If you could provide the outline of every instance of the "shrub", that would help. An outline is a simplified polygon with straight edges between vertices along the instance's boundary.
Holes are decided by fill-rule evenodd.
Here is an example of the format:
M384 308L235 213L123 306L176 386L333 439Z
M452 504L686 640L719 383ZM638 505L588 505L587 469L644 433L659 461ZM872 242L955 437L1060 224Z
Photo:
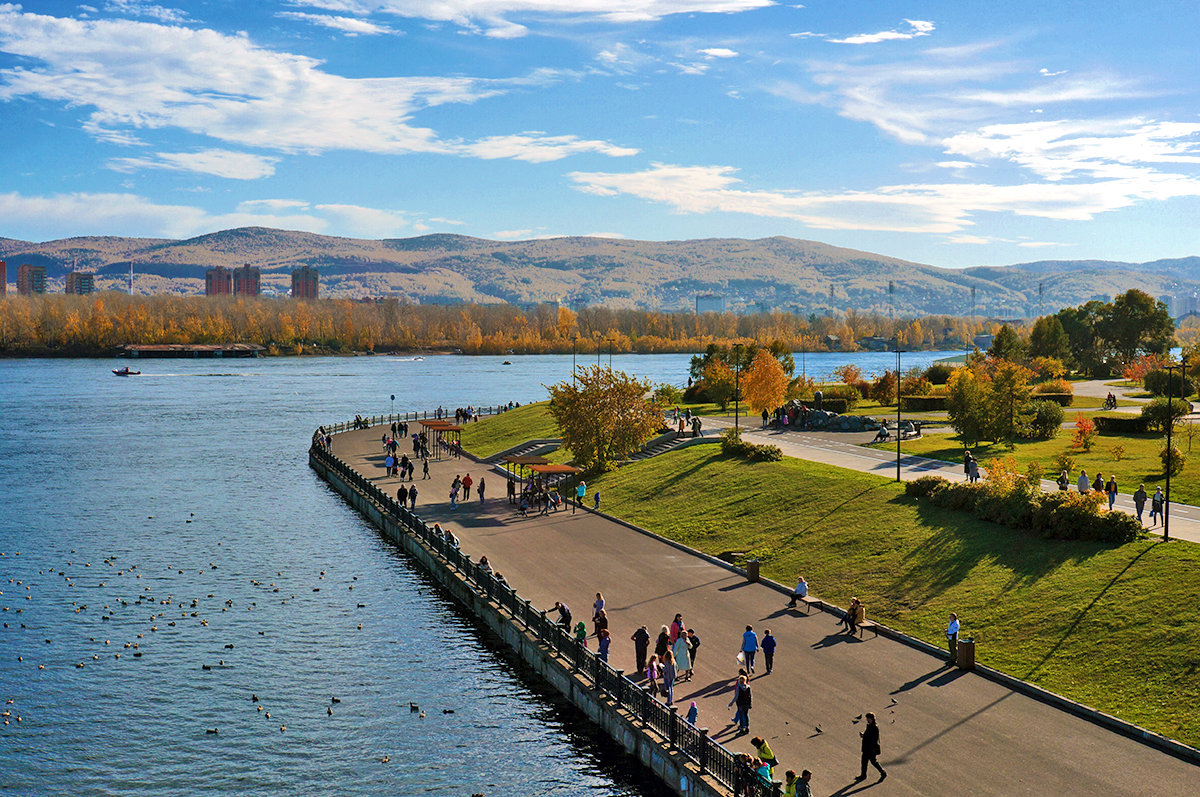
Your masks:
M889 406L896 400L898 379L895 371L886 371L877 377L870 386L870 398L884 406Z
M833 412L839 414L845 414L852 408L847 400L843 398L833 397L835 398L828 398L823 400L822 409L826 411Z
M690 403L703 403L709 401L703 381L696 381L683 392L683 401Z
M1077 449L1081 449L1086 452L1090 452L1097 434L1094 422L1088 417L1079 413L1076 417L1076 426L1073 434L1072 447Z
M1040 490L1041 482L1045 475L1045 470L1043 465L1039 462L1035 460L1031 460L1027 465L1026 472L1026 479L1032 489L1036 490Z
M1028 423L1029 429L1029 436L1034 439L1051 439L1059 433L1064 416L1063 408L1054 402L1043 400L1036 400L1030 403L1032 416Z
M666 383L661 383L654 389L653 396L655 402L663 406L678 404L684 399L684 391L673 385Z
M924 372L923 377L934 385L945 385L954 369L951 365L943 363L936 363L929 366Z
M1108 450L1114 461L1121 461L1126 453L1126 446L1122 444L1118 444L1113 446Z
M1182 385L1184 392L1180 393L1181 377L1173 372L1164 370L1154 370L1147 373L1144 378L1144 385L1147 391L1158 396L1165 396L1169 393L1174 397L1185 398L1195 393L1195 387L1191 379L1184 379Z
M1074 397L1073 393L1039 393L1035 396L1040 400L1045 400L1052 401L1064 407L1073 405Z
M1186 460L1186 455L1182 452L1176 446L1172 445L1168 451L1168 447L1164 445L1159 453L1159 457L1163 464L1163 472L1168 473L1168 452L1170 455L1169 460L1169 475L1176 476L1182 471Z
M832 375L843 383L848 385L862 380L862 371L857 365L851 364L845 364L833 370Z
M1073 394L1073 387L1066 381L1062 379L1054 379L1037 384L1033 389L1033 393L1038 394L1052 393L1057 394Z
M1060 471L1065 470L1069 474L1075 470L1076 464L1076 457L1069 448L1055 456L1052 461L1056 469Z
M1067 372L1064 364L1061 360L1051 357L1035 357L1031 364L1031 368L1040 379L1057 379L1062 377Z
M1122 413L1096 413L1091 416L1098 431L1104 434L1136 434L1145 433L1148 429L1147 419L1141 416Z
M946 410L946 396L940 396L927 395L919 396L906 396L901 397L901 409L905 411L916 412L942 410Z
M726 455L738 457L753 462L772 462L782 460L782 452L779 447L772 445L757 445L742 440L736 429L728 429L722 433L721 448Z
M906 483L905 490L907 495L911 497L927 497L937 490L941 489L949 483L945 478L933 475L925 475Z
M1168 407L1168 400L1164 398L1158 398L1149 402L1142 408L1141 415L1150 431L1165 434L1168 426L1173 426L1191 411L1191 404L1182 399L1171 399Z

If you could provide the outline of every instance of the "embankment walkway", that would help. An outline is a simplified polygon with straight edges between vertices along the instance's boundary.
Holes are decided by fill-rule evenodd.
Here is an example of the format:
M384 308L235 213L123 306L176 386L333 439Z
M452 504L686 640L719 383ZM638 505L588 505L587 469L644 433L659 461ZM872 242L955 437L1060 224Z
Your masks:
M883 636L860 639L842 635L832 614L785 609L786 596L765 585L750 583L731 570L607 518L585 511L519 518L505 499L503 476L467 458L432 463L430 480L418 480L417 513L452 529L473 559L483 554L520 594L544 609L565 600L577 620L589 621L595 592L605 594L613 638L611 664L630 672L634 669L633 630L645 623L652 636L679 611L702 638L693 681L677 685L676 700L683 713L692 699L699 705L699 725L733 749L750 752L749 736L734 736L729 703L742 631L747 623L760 632L769 627L779 641L774 674L766 675L760 659L753 683L751 734L767 738L781 763L776 779L787 769L812 769L814 794L931 795L1178 795L1194 793L1200 768L973 674L946 667L940 659ZM335 436L334 453L393 495L400 481L384 476L378 428ZM886 780L879 783L875 775L858 785L860 723L853 720L868 710L879 715ZM488 501L481 505L475 492L454 511L448 505L449 484L455 475L470 472L476 484L486 478Z

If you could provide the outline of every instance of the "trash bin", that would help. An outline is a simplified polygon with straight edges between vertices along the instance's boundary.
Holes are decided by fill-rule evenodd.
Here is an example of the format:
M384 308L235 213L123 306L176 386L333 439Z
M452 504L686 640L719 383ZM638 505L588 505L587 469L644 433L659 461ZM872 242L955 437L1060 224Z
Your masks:
M760 562L756 559L751 559L746 564L746 575L748 580L752 582L758 582L760 575Z
M975 642L973 638L960 638L957 643L956 658L956 664L960 669L969 670L973 670L975 666Z

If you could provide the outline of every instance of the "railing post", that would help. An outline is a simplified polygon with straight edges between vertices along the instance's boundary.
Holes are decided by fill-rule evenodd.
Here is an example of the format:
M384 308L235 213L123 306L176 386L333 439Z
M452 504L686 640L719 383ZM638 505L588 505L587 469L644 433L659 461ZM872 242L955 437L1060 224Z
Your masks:
M640 691L641 695L640 706L640 720L642 725L645 726L648 724L649 705L651 699L649 691L647 688L641 688Z
M708 728L699 728L700 742L698 753L698 762L700 774L706 774L708 766L710 741Z
M678 740L679 708L675 704L670 707L671 714L668 719L668 734L670 749L676 749Z
M609 693L615 700L618 706L620 706L622 702L619 692L623 689L624 681L624 669L618 669L615 671L616 675L616 679L614 682L614 688L613 692L617 692L617 694Z

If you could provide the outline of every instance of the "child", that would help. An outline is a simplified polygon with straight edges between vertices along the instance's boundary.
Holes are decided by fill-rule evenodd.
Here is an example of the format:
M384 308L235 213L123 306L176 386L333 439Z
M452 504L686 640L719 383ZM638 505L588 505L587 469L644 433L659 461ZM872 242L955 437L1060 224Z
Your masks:
M659 672L658 655L651 655L646 669L647 687L651 696L655 696L659 693L658 682Z
M594 511L599 511L600 505L600 492L598 491L593 494L594 502Z
M686 715L686 718L689 723L696 725L698 721L698 707L696 701L691 701L689 708Z

